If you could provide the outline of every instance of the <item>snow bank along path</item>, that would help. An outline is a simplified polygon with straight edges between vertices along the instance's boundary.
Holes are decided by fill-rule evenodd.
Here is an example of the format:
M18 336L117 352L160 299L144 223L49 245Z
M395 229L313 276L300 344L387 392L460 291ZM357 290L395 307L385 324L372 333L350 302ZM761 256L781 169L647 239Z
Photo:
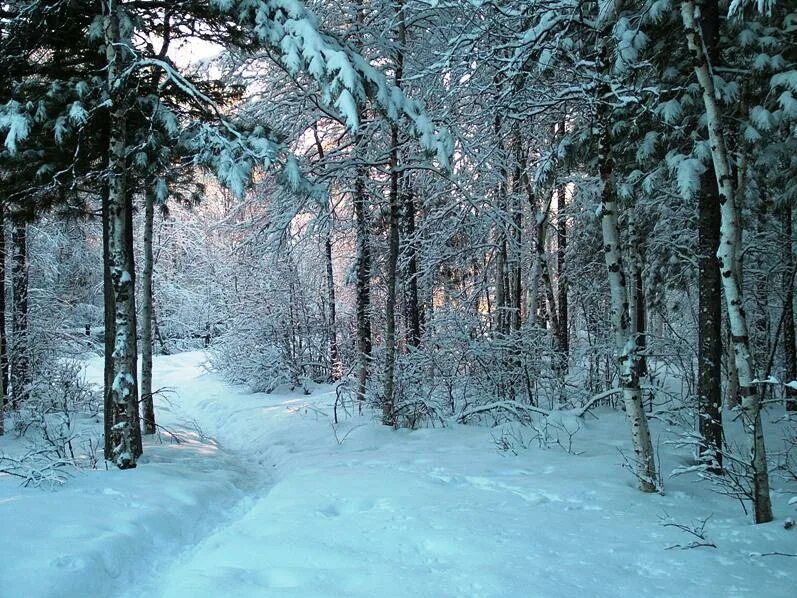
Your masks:
M188 443L147 446L147 457L135 472L94 472L79 476L62 491L50 493L0 485L0 514L3 524L0 552L0 596L137 596L412 597L661 596L793 596L796 559L759 553L797 551L797 532L784 530L781 522L752 527L736 504L685 477L668 481L666 496L645 496L634 489L630 474L620 469L617 447L627 447L625 424L619 415L606 413L575 436L576 457L559 450L529 450L506 456L495 449L490 429L459 426L436 430L392 431L367 418L354 417L333 430L330 414L335 395L329 387L317 387L311 396L285 390L271 395L244 393L203 370L201 352L157 358L155 386L175 389L168 405L161 400L158 413L166 425L197 429ZM705 534L718 548L668 549L696 539L659 521L666 514L681 524L711 515ZM684 454L666 454L664 467L671 469ZM782 500L775 503L781 515L791 508Z

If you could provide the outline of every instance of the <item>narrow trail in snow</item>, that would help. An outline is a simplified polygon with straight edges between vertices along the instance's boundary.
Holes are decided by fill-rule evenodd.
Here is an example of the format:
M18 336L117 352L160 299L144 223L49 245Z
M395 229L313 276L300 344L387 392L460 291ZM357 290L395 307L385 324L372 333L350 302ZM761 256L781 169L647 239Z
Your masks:
M189 561L208 539L242 519L273 487L273 476L264 456L241 446L234 448L228 446L224 426L218 424L226 418L224 412L209 413L197 407L197 403L212 401L219 409L234 408L234 399L240 392L224 382L217 376L208 374L202 362L179 355L156 358L154 376L155 387L161 389L162 400L158 406L158 415L169 414L177 423L175 434L179 437L183 429L198 433L200 438L207 438L222 451L235 460L243 471L241 489L244 495L216 521L206 524L202 533L191 542L183 545L169 555L156 555L150 570L141 572L141 581L134 585L135 589L127 592L120 587L119 596L131 598L142 596L160 596L162 580L170 571Z

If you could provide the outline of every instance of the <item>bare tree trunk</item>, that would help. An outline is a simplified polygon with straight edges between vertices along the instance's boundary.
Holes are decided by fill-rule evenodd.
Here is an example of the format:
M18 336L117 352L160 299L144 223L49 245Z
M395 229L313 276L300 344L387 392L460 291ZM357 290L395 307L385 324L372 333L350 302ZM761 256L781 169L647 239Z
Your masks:
M495 331L500 336L505 336L508 331L508 299L509 291L507 287L508 272L507 259L507 244L504 230L500 228L496 232L497 237L496 242L498 246L498 253L496 261L495 298Z
M561 354L560 365L562 375L567 374L569 358L569 329L568 296L568 282L565 270L565 259L567 244L567 222L565 214L566 206L566 189L562 186L558 189L557 196L557 299L558 314L557 319L558 347ZM562 130L565 128L562 123Z
M540 321L539 312L540 282L540 263L538 256L540 245L544 248L544 229L539 226L540 217L538 210L536 198L527 171L527 162L525 155L521 153L519 157L522 184L525 189L530 212L530 220L538 224L532 244L532 260L526 287L526 316L527 322L534 326L542 325ZM542 218L548 218L543 213ZM542 233L543 238L539 239Z
M392 426L397 426L397 416L395 408L396 320L395 314L397 287L397 267L400 247L399 230L400 209L399 200L399 134L397 124L392 124L390 128L391 134L389 164L390 169L388 240L385 344L384 396L382 407L382 424ZM406 42L405 13L403 0L395 0L394 5L397 19L396 40L397 46L394 67L396 87L401 90L404 64L404 50Z
M795 269L792 240L793 229L792 222L792 205L787 205L782 208L782 231L783 260L784 270L782 282L784 299L783 318L784 377L786 382L797 380L797 350L795 341L794 300L794 273ZM791 411L797 411L797 390L787 385L786 390L786 410Z
M5 387L3 383L2 377L0 377L0 436L3 436L5 432L5 412L6 400Z
M112 409L112 416L111 437L112 459L120 469L134 468L140 448L140 431L138 424L137 368L135 314L134 271L130 270L133 258L129 251L131 204L128 197L126 175L126 116L128 103L120 75L128 61L126 55L129 42L121 36L122 6L118 0L105 0L103 6L106 18L105 31L108 88L112 104L110 117L111 125L108 166L109 170L108 217L109 231L109 266L114 296L115 314L114 346L112 357L114 377L108 392Z
M27 224L22 221L15 221L12 228L12 341L10 367L11 394L13 407L17 409L28 396L31 382L30 373L30 356L28 342L28 270L27 247Z
M522 320L523 295L522 272L522 241L523 215L522 194L523 180L522 163L523 145L519 127L515 126L513 131L514 155L515 160L512 181L512 195L511 199L512 223L510 270L511 305L512 313L512 329L516 331L521 330Z
M126 192L125 214L126 218L125 229L125 247L126 263L125 270L131 274L132 303L129 307L132 323L131 329L134 333L128 336L128 353L133 356L134 371L134 378L136 385L135 404L133 412L134 418L134 449L137 458L143 454L143 444L141 430L140 407L140 398L138 386L138 325L135 299L136 279L136 272L134 242L133 195Z
M335 381L340 380L342 374L340 357L338 348L336 307L335 286L332 253L332 240L331 236L333 215L330 211L330 223L325 240L325 248L327 297L329 336L330 380Z
M709 465L710 471L717 474L722 472L723 429L722 424L722 315L720 274L715 256L719 241L720 212L717 185L712 164L701 177L701 190L698 202L698 231L699 235L698 276L698 424L701 441L699 448L699 460Z
M145 190L144 230L143 235L142 298L141 315L142 319L141 330L142 353L141 380L141 393L143 428L144 434L155 434L156 428L152 384L153 356L153 338L152 325L154 313L153 298L153 237L154 215L154 191L150 183Z
M769 492L768 468L761 417L761 409L750 350L747 321L743 306L741 290L735 272L735 258L738 253L738 235L739 227L734 206L734 196L733 181L720 110L717 101L712 77L695 16L696 10L694 1L682 1L681 9L688 45L693 57L694 70L702 90L712 156L719 192L721 211L720 243L717 251L731 330L742 403L742 418L748 435L751 448L751 468L753 476L753 499L756 523L770 522L773 517Z
M640 377L648 376L648 365L645 353L647 346L647 331L648 313L641 265L637 263L633 271L634 278L636 307L635 310L635 326L634 330L635 336L636 353L638 364L638 373Z
M727 332L726 355L728 371L727 394L727 405L731 408L741 407L742 399L740 392L741 388L734 351L733 340L733 334L728 320ZM732 250L734 271L739 289L744 289L744 254L741 250L742 244L742 230L737 225ZM746 158L742 154L737 172L737 191L734 198L734 213L736 221L740 223L745 193L745 182Z
M419 299L417 255L417 249L414 237L416 224L415 219L416 208L412 189L409 186L409 181L405 181L402 189L405 236L410 245L407 249L410 255L407 274L407 284L408 288L406 301L407 319L409 323L407 338L407 344L415 348L420 347L423 330L424 320L423 304Z
M6 403L5 388L3 381L1 376L0 378L0 437L4 435L5 431L5 411L4 413Z
M2 382L3 396L7 396L7 390L9 386L9 374L8 347L6 329L6 258L5 209L0 205L0 378ZM2 405L0 405L0 413L2 410Z
M103 287L104 309L104 454L109 460L113 453L112 430L114 423L114 407L110 391L114 378L113 356L115 333L115 310L113 285L110 268L110 224L108 199L109 195L109 187L105 184L102 193L102 222L103 244Z
M5 230L5 208L0 204L0 436L4 435L5 429L6 390L8 387L8 363L6 329L6 319L5 315L6 307L6 301L5 297L6 287L6 253Z
M544 296L546 303L544 307L553 337L557 342L560 338L558 318L558 312L555 300L555 295L548 261L547 242L547 233L550 222L550 217L553 195L551 195L538 218L537 234L535 247L536 251L536 264L533 275L538 280L537 285L542 285L535 291Z
M389 200L388 247L386 281L387 287L386 296L385 359L384 382L384 394L382 406L382 424L392 426L396 426L395 397L396 321L395 314L397 286L396 282L399 247L399 239L398 170L398 129L396 125L391 125L390 179ZM399 69L397 64L397 74Z
M328 225L326 230L325 245L326 278L327 294L326 300L328 313L329 339L329 352L330 368L329 377L331 381L339 381L342 375L342 370L338 346L337 331L336 301L332 244L332 235L334 228L334 209L331 203L328 207ZM325 155L323 144L319 136L317 125L313 124L313 130L314 138L319 161L323 162Z
M356 227L356 245L357 249L356 268L356 309L357 331L358 373L357 398L361 402L365 400L372 348L370 313L370 277L371 267L369 233L363 168L359 164L355 175L354 204Z
M629 297L621 252L618 225L618 207L615 190L612 154L610 110L602 101L609 93L609 85L605 79L608 75L608 44L609 32L604 31L600 41L598 71L603 78L598 90L597 122L599 146L599 172L603 187L601 197L601 222L604 246L604 253L611 293L611 317L614 330L616 355L626 412L631 428L632 445L634 452L634 466L640 489L645 492L656 492L656 469L647 418L644 411L638 373L635 346L629 315Z

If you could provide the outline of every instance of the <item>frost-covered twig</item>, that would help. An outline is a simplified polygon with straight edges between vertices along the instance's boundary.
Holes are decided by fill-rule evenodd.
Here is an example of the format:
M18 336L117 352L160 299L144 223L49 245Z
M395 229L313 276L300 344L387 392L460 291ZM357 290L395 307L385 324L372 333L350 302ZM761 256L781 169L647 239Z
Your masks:
M496 410L502 410L508 412L516 417L520 422L528 419L532 413L545 416L549 416L551 412L533 406L511 401L496 401L488 404L470 407L465 410L458 416L457 421L460 423L466 423L469 418L475 415Z
M712 514L702 519L697 519L696 523L691 526L676 522L665 512L664 516L660 517L663 527L673 527L681 530L697 538L697 540L692 541L684 545L678 544L667 547L668 550L676 548L684 550L701 547L707 547L718 548L715 544L706 538L705 531L706 525Z

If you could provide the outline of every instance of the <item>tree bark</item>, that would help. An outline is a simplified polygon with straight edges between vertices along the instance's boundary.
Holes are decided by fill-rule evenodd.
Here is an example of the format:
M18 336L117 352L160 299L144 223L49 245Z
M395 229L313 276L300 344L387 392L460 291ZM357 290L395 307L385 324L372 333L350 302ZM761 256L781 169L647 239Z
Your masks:
M328 207L328 224L326 229L325 244L326 279L327 295L326 299L328 315L329 353L330 368L329 377L332 382L340 380L342 373L337 334L336 298L333 261L332 242L332 235L334 228L334 209L331 202ZM319 161L323 162L325 155L324 147L318 132L317 124L313 124L313 130L314 138Z
M701 440L698 453L699 461L707 465L711 473L720 474L722 470L723 427L722 422L722 302L721 279L716 257L716 252L720 242L720 207L716 176L712 162L700 179L700 195L698 199L698 378L697 382L698 404L698 427ZM719 57L719 10L717 0L705 0L701 7L700 25L707 54L712 63L717 64Z
M30 372L30 356L28 342L28 317L29 313L28 294L27 224L22 221L15 221L12 228L12 341L10 367L10 376L12 404L14 409L18 408L28 395L31 383Z
M522 164L523 144L519 128L516 124L513 128L514 162L512 181L512 194L511 198L512 224L510 263L509 271L510 275L511 326L512 330L517 331L521 330L522 320L523 287L522 280L522 244L523 214L522 195L523 179Z
M712 164L701 177L701 193L698 203L698 231L699 235L698 276L698 420L700 437L699 456L700 461L709 465L709 471L719 474L722 470L722 375L721 370L722 348L722 315L720 274L715 256L719 241L720 210L716 180Z
M551 195L538 217L537 233L535 246L536 250L535 266L533 266L533 280L538 284L534 294L543 294L545 301L544 307L553 337L558 342L560 338L557 306L555 300L555 295L548 260L547 247L547 234L550 218L553 195ZM536 301L532 304L536 307ZM542 288L539 288L540 282Z
M135 468L141 444L138 422L137 365L136 344L134 272L130 267L133 261L129 245L132 232L128 230L132 214L126 179L127 129L126 116L128 105L126 90L120 74L128 62L127 54L130 40L122 37L123 6L118 0L105 0L105 36L108 88L111 101L109 155L108 163L109 175L108 213L109 233L109 266L114 298L115 314L114 346L112 355L113 379L109 390L112 413L111 433L112 451L110 456L120 469Z
M6 288L6 253L5 230L5 208L0 204L0 436L4 435L5 429L6 390L8 387L8 364L6 330L6 316L5 318L6 304L5 296Z
M751 448L750 464L753 478L753 503L756 523L770 522L773 517L769 492L768 470L761 416L761 407L754 375L753 360L750 352L747 320L743 305L741 290L735 271L739 226L734 205L734 194L733 181L720 110L716 97L714 85L695 15L696 9L694 1L682 1L681 11L689 49L692 54L695 74L702 89L713 163L718 186L721 217L720 241L717 253L731 331L736 366L739 379L739 392L742 398L742 417Z
M384 394L382 406L382 421L384 425L395 426L397 422L395 408L395 372L396 350L395 315L397 283L396 283L399 248L399 229L398 168L398 129L396 125L391 125L390 178L389 201L388 248L386 280L387 285L386 294L385 360L384 381Z
M408 288L406 301L407 319L409 323L407 334L407 344L415 348L420 347L423 330L424 320L423 304L419 299L417 255L417 247L414 239L416 223L415 224L416 209L413 192L409 185L409 180L402 187L404 225L405 229L405 236L410 246L406 249L409 253L408 269L406 276L406 283Z
M567 222L565 214L566 206L566 191L564 186L560 186L557 193L557 300L558 314L557 318L558 348L561 354L560 359L561 375L567 374L569 358L569 327L568 282L565 270L565 257L567 245Z
M368 221L363 166L357 164L354 185L354 207L356 226L356 312L357 328L358 380L356 396L360 402L365 400L372 349L372 336L370 316L370 279L371 265Z
M153 241L154 209L155 199L151 181L145 190L142 279L141 334L142 349L141 384L141 394L143 429L143 434L155 434L156 428L152 384L153 356L153 331L152 326L154 313L153 298Z
M794 272L795 268L792 239L793 230L792 219L792 208L790 204L782 207L782 233L783 259L784 271L782 281L784 299L783 316L783 325L784 373L785 382L790 382L797 379L797 349L795 340L794 301ZM791 411L797 411L797 390L790 386L786 386L786 410Z
M5 431L5 412L6 400L5 387L3 383L2 377L0 377L0 437L4 435Z
M114 422L114 408L110 391L114 378L113 356L115 332L115 310L113 284L111 277L110 264L110 224L108 199L109 195L109 186L105 184L102 191L102 222L103 244L103 276L104 320L104 454L109 460L113 452L112 429Z
M330 222L325 241L326 276L329 337L330 380L335 381L341 380L342 370L337 337L337 327L336 304L331 232L333 227L333 215L330 211Z
M399 133L397 124L391 124L390 130L389 181L388 200L389 204L388 239L386 308L384 389L382 408L382 424L392 426L397 426L397 417L395 407L396 320L395 314L397 287L397 268L400 242L399 233L400 206L399 201ZM394 67L396 88L401 89L404 63L404 47L406 43L405 14L403 0L395 0L395 9L397 20L396 38L397 46Z
M0 378L2 385L4 397L9 386L9 375L8 346L6 330L6 258L5 209L0 205ZM2 405L0 405L0 411L2 411Z

